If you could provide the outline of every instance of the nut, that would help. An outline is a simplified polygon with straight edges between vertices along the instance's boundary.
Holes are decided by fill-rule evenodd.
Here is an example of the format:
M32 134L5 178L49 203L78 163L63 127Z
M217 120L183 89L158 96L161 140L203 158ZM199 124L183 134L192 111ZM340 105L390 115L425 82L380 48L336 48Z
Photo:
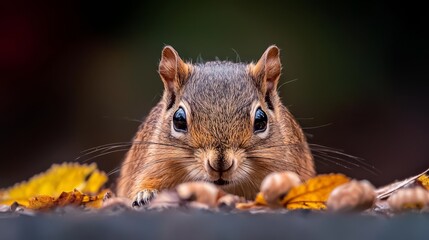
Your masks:
M349 182L339 186L332 191L327 201L327 206L329 210L336 211L351 211L362 210L370 208L374 203L376 198L375 189L371 183L365 180L359 181L353 180Z
M269 206L274 207L281 207L281 200L288 192L292 187L298 186L301 182L299 176L293 172L286 171L284 172L278 172L267 175L264 179L261 184L261 192L265 200Z
M247 201L242 197L235 195L229 194L227 194L219 198L217 203L219 207L225 206L228 207L236 207L234 206L238 203L243 203Z
M415 187L413 188L409 188L401 189L396 192L389 197L387 201L389 205L392 210L397 212L412 209L422 209L429 206L429 191L426 190L420 187Z
M200 203L208 206L209 207L213 208L217 206L217 201L220 195L220 190L213 184L205 182L189 182L187 183L183 183L177 186L176 190L181 200Z

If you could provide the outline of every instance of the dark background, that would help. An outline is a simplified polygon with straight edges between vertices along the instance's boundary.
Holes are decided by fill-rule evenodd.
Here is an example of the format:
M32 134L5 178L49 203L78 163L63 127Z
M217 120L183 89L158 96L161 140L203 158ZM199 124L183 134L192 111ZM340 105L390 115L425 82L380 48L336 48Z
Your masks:
M426 86L429 75L428 67L427 8L409 2L400 4L356 1L341 3L266 0L255 2L208 2L162 1L157 4L137 3L122 1L116 3L76 1L49 4L21 2L0 4L0 187L5 187L45 170L54 162L73 161L84 150L94 146L115 142L130 141L139 124L129 119L142 119L157 102L162 92L162 85L156 71L163 44L172 44L185 60L195 60L200 54L205 61L216 58L236 60L237 51L242 61L257 60L269 45L276 44L282 49L283 73L281 82L293 81L280 88L284 102L299 120L306 132L313 135L309 142L342 149L349 154L361 157L381 171L380 175L374 175L360 168L346 169L333 164L325 165L316 162L319 172L342 172L354 178L367 178L377 185L383 184L419 173L429 167L429 97ZM124 152L119 152L94 159L102 170L109 171L120 165Z

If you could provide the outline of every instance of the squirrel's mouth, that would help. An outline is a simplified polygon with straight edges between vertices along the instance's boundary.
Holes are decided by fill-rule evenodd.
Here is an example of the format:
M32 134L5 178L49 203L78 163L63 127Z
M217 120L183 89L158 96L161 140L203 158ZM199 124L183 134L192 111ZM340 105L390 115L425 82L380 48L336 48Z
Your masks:
M212 182L216 185L223 186L225 185L228 185L230 182L221 178L220 178L217 180Z

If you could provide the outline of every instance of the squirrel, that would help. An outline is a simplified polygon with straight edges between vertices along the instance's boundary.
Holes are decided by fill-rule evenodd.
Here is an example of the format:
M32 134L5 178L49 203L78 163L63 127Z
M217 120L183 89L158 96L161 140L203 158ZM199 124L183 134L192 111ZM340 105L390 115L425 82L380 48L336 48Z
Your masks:
M181 183L193 181L211 182L226 192L250 199L254 198L264 177L273 172L286 171L295 172L302 181L315 175L313 158L302 129L289 111L282 103L277 90L282 67L280 59L280 49L273 45L267 48L257 63L238 63L227 61L212 61L194 64L183 61L173 47L167 45L163 48L159 65L159 73L164 86L164 91L161 99L138 129L131 146L122 164L117 185L117 195L135 200L133 204L141 206L149 202L160 190L173 188Z

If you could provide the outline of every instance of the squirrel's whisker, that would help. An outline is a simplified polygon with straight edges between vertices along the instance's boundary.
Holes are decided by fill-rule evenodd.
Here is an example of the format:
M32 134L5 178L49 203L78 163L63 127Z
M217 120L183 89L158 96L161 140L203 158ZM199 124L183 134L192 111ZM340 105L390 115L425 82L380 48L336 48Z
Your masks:
M351 155L345 153L341 150L316 144L310 144L311 149L313 153L318 153L323 154L330 157L333 156L329 154L333 154L349 158L350 160L354 161L363 166L358 166L373 174L377 175L381 173L380 171L364 159Z
M132 142L114 142L116 143L112 143L96 146L97 147L92 147L82 151L81 153L86 153L86 152L101 148L113 146L120 145L124 144L132 146Z
M99 157L114 153L119 152L127 151L129 149L121 149L117 150L113 150L108 152L106 152L99 154L96 155L82 161L83 162L85 163Z
M141 142L136 141L132 142L124 142L112 143L99 146L95 147L82 151L83 154L75 158L75 162L83 157L96 153L104 153L106 152L113 153L117 151L111 151L110 150L123 147L126 149L118 150L119 151L124 151L129 149L133 143L140 145L146 144L149 145L158 145L168 147L170 147L174 149L176 148L187 149L191 149L187 147L183 147L172 144L159 143L155 142ZM86 162L95 158L108 154L108 153L104 154L99 154L89 159L82 161Z
M280 170L280 169L284 171L287 170L292 171L295 169L308 174L311 174L311 171L310 171L303 166L301 165L290 162L276 162L276 164L275 166L269 165L272 167L270 168L265 167L263 162L254 162L254 164L258 164L258 168L265 168L267 171L271 172L275 172ZM260 160L266 160L275 161L275 159L270 157L258 156L248 156L247 158L251 159Z
M356 167L364 167L366 166L362 166L356 163L349 161L346 160L341 158L330 155L325 152L319 152L315 151L317 152L312 154L315 156L321 156L326 157L328 158L337 160L348 164Z
M314 158L316 161L321 159L326 161L327 162L331 163L344 168L347 169L351 170L352 168L348 166L347 166L344 164L342 164L334 160L324 157L319 155L313 154L315 158Z

